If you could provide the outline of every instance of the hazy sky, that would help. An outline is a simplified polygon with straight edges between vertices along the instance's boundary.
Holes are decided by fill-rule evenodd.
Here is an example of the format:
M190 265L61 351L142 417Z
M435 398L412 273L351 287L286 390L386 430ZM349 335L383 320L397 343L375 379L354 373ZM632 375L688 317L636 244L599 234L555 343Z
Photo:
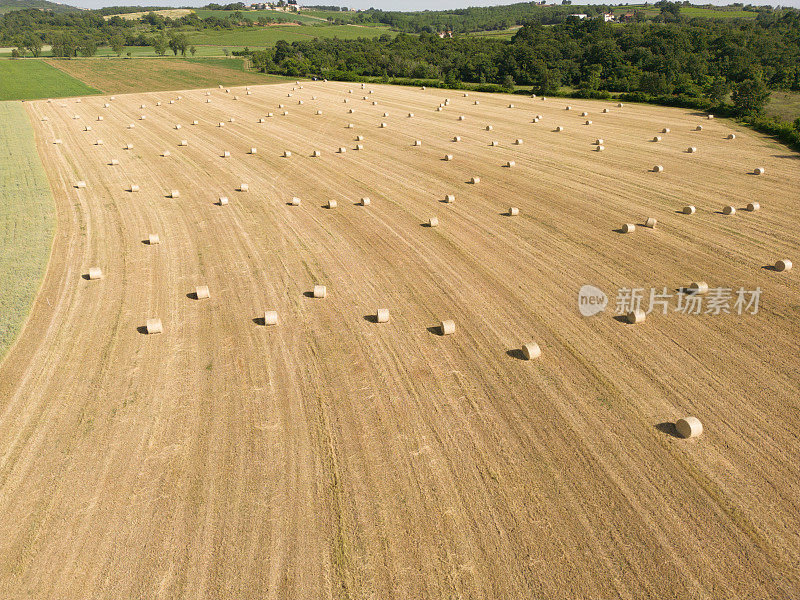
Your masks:
M362 0L300 0L300 4L317 5L335 5L346 6L359 9L374 8L389 10L413 11L420 10L440 10L473 6L486 6L517 3L519 0ZM72 0L66 0L65 3L86 8L99 8L105 6L123 5L190 6L199 6L207 4L213 0ZM767 4L800 7L800 0L774 0L739 0L746 4L760 5ZM697 4L728 4L734 1L705 0ZM608 2L592 2L585 0L575 0L573 4L604 3ZM221 4L237 0L214 0ZM248 4L257 0L241 0ZM550 0L555 1L560 3L560 0Z

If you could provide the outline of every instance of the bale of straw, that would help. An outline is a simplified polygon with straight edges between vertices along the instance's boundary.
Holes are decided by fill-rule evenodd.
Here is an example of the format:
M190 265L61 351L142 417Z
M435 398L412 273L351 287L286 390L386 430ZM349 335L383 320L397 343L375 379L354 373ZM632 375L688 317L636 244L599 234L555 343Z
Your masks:
M465 121L466 119L467 118L463 115L462 115L458 117L458 120L461 121Z
M105 119L101 116L98 116L97 119L97 121L102 121Z
M453 141L454 142L459 142L461 141L461 137L459 136L454 136Z
M646 219L645 223L645 227L653 229L655 228L657 224L657 220L654 218L650 217Z
M791 270L793 265L791 260L787 259L781 259L776 262L774 266L775 270L780 272L787 271Z
M327 294L326 286L319 285L315 285L313 289L313 298L325 298Z
M687 149L687 153L695 153L697 152L697 148L695 147L688 147Z
M605 149L603 145L597 145L595 149L598 152L604 151L604 149Z
M515 145L521 145L523 144L523 140L521 139L516 139L515 141Z
M451 194L447 194L445 197L444 202L447 203L451 203L455 202L455 195Z
M474 103L474 105L478 105L481 103L477 100L475 100Z
M703 432L703 427L701 422L695 417L686 417L678 420L675 425L678 435L682 438L688 439L700 436Z
M314 150L311 156L314 157L319 157L321 156L321 152L318 150Z
M218 127L220 127L220 128L225 126L225 123L223 122L218 122Z
M140 191L140 186L136 184L130 184L129 189L129 190L131 193L135 193Z
M480 182L480 177L474 176L473 176L470 181L471 184L479 184Z
M202 285L204 286L196 286L196 290L195 293L198 300L202 299L206 299L210 297L209 289L208 286Z
M170 197L174 199L176 199L180 197L180 193L179 190L171 190L170 193Z
M656 173L660 173L664 171L664 167L661 165L655 165L652 170Z
M414 113L408 113L408 118L414 118Z
M146 321L146 330L148 335L159 334L163 334L163 328L162 323L160 319L153 318Z
M88 272L88 276L90 280L97 280L102 278L103 277L102 270L98 267L91 267Z
M383 122L381 123L380 124L380 128L384 128L388 127L387 123Z
M356 144L355 149L356 150L358 151L363 150L364 146L361 144Z
M497 141L491 141L490 144L490 146L497 147L495 146L499 146L499 142Z
M422 141L420 140L415 140L414 144L412 144L416 147L418 147L422 145Z
M730 133L727 137L727 139L732 140L736 139L736 135L732 133Z
M593 122L590 120L586 120L585 123L585 125L591 125Z
M264 326L272 326L277 325L278 321L278 315L277 311L272 310L264 312Z
M231 156L230 151L224 150L222 156L224 158L228 158Z
M49 121L49 118L47 116L43 116L41 119L41 121L45 122Z
M752 202L747 204L746 210L750 212L752 212L760 210L760 203L756 202Z
M486 131L491 131L493 130L493 126L491 125L487 125L485 128Z
M101 139L97 139L95 143L95 145L103 145L104 143L105 142Z
M256 147L251 147L249 153L249 154L254 155L258 153L258 151Z
M233 123L234 121L235 123L235 119L234 117L230 117L229 120L229 122Z
M446 154L444 158L445 161L452 161L453 159L453 155L451 154Z
M84 131L92 131L93 128L90 126L88 125L84 127ZM130 126L129 127L130 129Z
M362 135L357 135L356 137L356 141L362 141L364 140L364 136Z
M436 108L436 111L440 112L444 109L440 106Z
M713 114L709 114L708 116L707 114L707 119L710 120L714 119L714 115Z
M736 208L730 205L723 207L723 214L728 215L735 215L736 213Z
M348 123L347 127L345 128L352 129L354 128L354 124L352 123Z
M646 318L646 312L640 309L636 309L636 310L628 312L626 316L626 319L629 324L636 324L644 322Z
M519 214L519 208L517 207L510 207L508 211L508 216L518 216Z
M563 126L557 126L555 129L556 132L563 132L564 129Z
M327 206L328 209L332 209L337 208L338 204L339 203L335 200L332 199L328 201Z
M360 205L363 206L369 206L371 203L371 201L369 197L362 197L360 201Z
M695 214L696 210L695 206L691 205L686 205L682 210L683 214L692 215L690 214Z
M701 131L703 130L703 126L701 125L696 125L698 126L694 129L697 131Z
M656 136L653 138L653 142L658 142L662 141L662 137L660 136Z
M454 334L455 330L455 322L452 320L443 320L440 324L440 331L441 335L450 335Z
M177 130L181 129L183 127L179 124L175 124L174 127Z
M338 149L338 153L342 154L345 153L346 153L347 149L345 147L341 147Z
M322 115L323 113L323 111L321 110L317 110L316 113L316 115Z
M522 346L522 353L525 360L533 360L541 356L541 350L538 344L534 342L530 342Z
M157 103L156 101L156 106L161 106L162 103L159 101Z
M223 196L218 198L218 202L217 202L219 206L224 206L228 205L229 201L228 197Z
M287 111L283 111L282 114L282 116L288 116L289 114L289 112Z
M625 106L621 103L618 103L617 106L618 108L622 108Z
M388 117L390 116L388 112L384 112L383 115L383 117Z
M516 165L515 161L511 160L513 161L509 161L506 163L506 167L511 168L515 167Z
M287 150L286 149L283 153L283 157L288 158L292 156L291 151Z
M634 224L630 223L626 224L622 224L624 225L621 227L622 232L625 233L630 233L634 232L636 228Z
M119 160L117 159L111 159L110 163L108 163L112 166L116 166L119 165Z
M510 104L509 103L508 108L511 109L515 108L514 104Z
M155 245L160 244L160 238L158 234L152 233L148 235L148 245Z
M708 284L703 281L699 281L695 282L692 282L687 288L692 294L697 295L702 295L707 293L709 288Z
M584 110L581 114L582 117L584 117L588 116L589 113L585 111Z
M86 182L81 180L82 181L77 181L74 186L76 188L81 189L86 188Z
M240 185L238 189L238 191L243 192L248 192L249 190L249 184L245 183L240 183Z
M756 175L762 175L765 173L765 169L762 167L757 167L759 168L755 168L753 172Z
M571 111L571 106L567 105L565 108L565 110L569 111L570 109Z
M300 206L301 202L300 198L296 197L293 197L290 203L293 206Z
M146 115L141 115L139 118L139 120L146 120Z
M429 227L438 227L439 223L439 221L437 217L431 217L428 223Z
M161 156L165 157L169 157L171 154L169 150L165 150L161 152Z
M610 109L606 108L604 108L602 112L605 113L610 113Z
M662 129L662 133L667 134L665 133L670 133L671 130L669 128L665 127Z
M298 105L303 105L304 103L304 101L303 100L299 100L298 103Z
M179 146L184 147L188 146L188 141L184 139L183 139L179 141Z

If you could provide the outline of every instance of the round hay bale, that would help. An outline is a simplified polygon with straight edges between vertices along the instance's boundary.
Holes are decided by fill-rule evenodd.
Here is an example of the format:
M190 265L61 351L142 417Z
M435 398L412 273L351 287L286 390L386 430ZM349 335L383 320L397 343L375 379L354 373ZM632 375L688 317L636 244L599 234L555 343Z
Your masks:
M207 98L206 101L206 103L211 103L211 98Z
M514 145L521 145L523 144L523 140L521 139L516 139L514 143L516 144Z
M707 293L709 288L708 284L703 281L696 281L698 282L693 282L687 287L688 291L694 295L702 295Z
M47 116L43 116L41 119L41 121L45 122L49 121L49 118Z
M746 210L750 212L752 212L760 210L760 203L756 202L752 202L747 204Z
M655 142L660 142L662 141L662 137L660 136L655 136L652 141Z
M565 108L565 110L569 111L570 109L571 111L571 106L567 105Z
M525 360L533 360L541 356L541 350L538 344L534 342L530 342L522 346L522 353Z
M170 198L176 199L180 197L180 193L179 190L171 190L170 193Z
M353 123L348 123L348 126L347 124L346 128L351 129L355 128Z
M223 196L218 198L218 202L217 202L219 206L224 206L228 205L229 201L228 197Z
M119 164L119 160L117 159L111 159L110 163L108 163L112 166L118 166Z
M519 214L519 208L517 207L510 207L508 210L508 216L518 216Z
M361 144L356 144L355 149L355 150L359 151L364 149L364 146Z
M703 130L703 126L701 125L697 125L697 128L696 126L695 131L701 131Z
M386 128L388 127L387 123L383 122L380 123L380 128Z
M103 116L98 116L97 119L97 121L102 121L104 120Z
M618 108L622 108L624 107L623 103L618 103L617 106Z
M136 184L130 184L129 189L129 190L131 193L135 193L140 191L140 186Z
M304 101L303 100L299 100L298 103L298 105L303 105L304 103Z
M440 331L441 335L450 335L454 334L455 330L455 324L453 320L443 320L440 324Z
M468 97L469 95L469 94L465 92L464 94L463 92L463 97Z
M508 108L511 109L515 108L514 104L510 104L509 103Z
M249 184L245 183L240 183L240 185L238 189L238 191L243 192L249 192Z
M714 119L714 115L713 114L709 114L708 116L707 114L707 119L710 120Z
M293 206L300 206L301 202L300 198L296 197L293 197L291 200L290 204Z
M375 106L379 103L377 101L373 101L372 104L374 106Z
M586 120L585 123L585 125L591 125L593 122L590 120Z
M595 150L598 152L604 151L604 149L605 149L603 145L600 145L596 146Z
M480 177L474 176L473 176L470 181L471 184L479 184L480 182Z
M280 109L284 109L285 107L285 105L283 104L279 104L278 107Z
M604 108L602 112L608 114L606 113L610 113L610 109L606 108Z
M360 201L360 205L363 206L369 206L371 203L371 201L369 197L362 197Z
M414 118L414 113L408 113L408 118Z
M89 280L97 280L103 278L102 270L98 267L91 267L88 272L88 276Z
M105 142L101 139L97 139L95 143L95 145L103 145L104 143Z
M314 150L311 155L313 157L320 157L321 155L321 151L317 150Z
M548 98L544 96L540 99L543 101L546 101L547 99Z
M229 120L229 122L233 123L234 121L235 123L235 119L234 117L230 117Z
M696 210L695 206L691 205L686 205L682 210L683 214L692 215L690 214L695 214Z
M657 224L657 220L651 217L646 219L645 223L645 227L653 229L655 228Z
M204 299L208 299L210 296L210 294L208 286L197 286L195 292L197 300Z
M193 120L191 124L194 126L199 125L199 121L197 120Z
M539 122L539 118L535 117L534 117L532 121L533 123L537 123Z
M146 120L146 115L141 115L139 118L139 120Z
M341 147L338 149L338 153L343 154L344 152L345 154L347 149L345 147Z
M507 162L506 165L507 168L512 168L516 166L515 160L514 162L513 160Z
M152 233L148 235L148 245L155 245L160 244L160 238L158 234Z
M646 312L640 309L636 309L636 310L628 312L626 316L626 321L630 324L636 324L644 322L646 318Z
M127 129L131 129L135 128L135 123L130 123L127 125ZM91 129L90 127L86 129L86 131L90 131Z
M86 125L84 128L84 131L92 131L93 129L90 125ZM133 123L128 126L129 129L132 128Z
M230 151L229 151L225 150L227 151L223 151L222 157L224 158L228 158L231 156Z
M313 297L316 298L325 298L327 294L326 286L319 285L315 285L313 289Z
M327 202L327 208L329 209L333 209L337 208L338 204L339 203L335 200L332 199Z
M256 147L251 147L249 151L249 154L254 155L258 153L258 151Z
M453 141L454 142L459 142L461 141L461 137L459 136L454 136Z
M780 272L787 271L791 270L793 265L791 260L787 259L781 259L776 262L774 266L775 270Z
M183 127L179 124L175 124L174 127L174 129L178 130L182 128Z
M348 103L349 101L349 99L345 98L343 99L343 103Z
M218 122L218 127L222 128L223 127L225 126L225 123L223 122Z
M474 105L478 105L481 103L477 100L475 100L474 103Z
M736 213L736 208L730 205L723 207L723 214L728 215L735 215Z
M697 148L695 147L688 147L687 149L687 153L695 153L697 152Z
M76 188L81 189L86 188L86 182L84 181L77 181L74 186Z
M487 125L485 128L486 131L491 131L493 130L493 126L491 125Z
M765 173L765 169L762 167L757 167L759 168L755 168L753 172L756 175L762 175Z
M441 107L442 106L436 108L437 113L438 112L440 112L444 109Z
M179 141L179 146L184 147L188 146L188 141L184 139L183 139Z
M452 154L446 154L444 158L445 161L452 161L454 157L453 156Z
M454 203L455 201L455 195L451 194L447 194L445 197L444 202L447 203Z
M165 150L161 152L161 156L164 157L168 157L172 154L171 153L169 150Z
M390 116L388 112L384 112L383 115L383 117L388 117Z
M420 140L415 140L413 145L416 147L420 147L422 145L422 141Z
M364 140L364 136L362 135L357 135L356 137L356 141L362 141Z
M703 427L701 422L695 417L686 417L678 420L675 425L676 431L681 438L687 439L700 436L703 432Z
M727 139L732 140L736 139L736 135L732 133L727 136Z
M316 115L322 115L323 113L323 111L321 110L317 110L316 113Z
M272 326L277 325L278 321L278 315L277 311L272 310L264 312L264 326Z
M286 158L288 158L292 156L291 151L287 150L286 149L283 153L283 157Z
M563 132L564 130L563 126L557 126L555 129L556 132Z
M80 116L76 114L72 116L73 120L77 120L80 119Z
M463 115L462 115L458 117L458 120L461 121L465 121L466 119L467 118Z
M489 145L493 147L499 146L499 143L500 142L492 140Z
M652 171L656 173L660 173L664 171L664 167L661 165L655 165L652 170Z
M667 134L665 133L670 133L671 130L668 128L666 127L662 129L662 133Z
M438 227L439 223L439 221L437 217L431 217L428 223L429 227Z
M634 232L636 228L635 224L629 223L628 224L624 224L621 228L622 232L625 233L630 233Z
M153 318L146 321L146 330L148 335L158 334L162 334L163 330L162 323L160 319Z
M157 103L156 101L156 106L161 106L162 103L159 101Z
M376 315L376 323L386 323L390 321L390 316L389 309L382 308L384 309L378 309Z

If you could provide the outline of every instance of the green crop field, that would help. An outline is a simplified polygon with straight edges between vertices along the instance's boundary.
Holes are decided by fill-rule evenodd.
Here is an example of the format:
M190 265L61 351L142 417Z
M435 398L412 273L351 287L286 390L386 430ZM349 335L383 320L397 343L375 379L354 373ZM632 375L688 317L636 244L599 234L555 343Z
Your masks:
M30 308L44 275L49 258L54 232L54 204L46 175L42 166L35 146L32 126L23 105L18 102L0 102L0 213L0 240L3 249L0 253L0 359L4 355L18 334L29 313Z
M722 7L718 8L709 8L694 6L681 6L680 14L688 18L699 17L717 19L731 19L736 18L753 19L757 17L757 12L746 11L738 9L730 9ZM638 11L648 17L652 17L660 14L660 9L651 5L634 5L630 5L613 7L613 14L618 15Z
M777 117L784 121L793 121L800 118L800 92L782 91L772 91L770 101L767 105L765 111L768 115Z
M53 97L78 96L97 94L97 90L39 60L0 60L0 101L7 100L34 99Z
M396 32L380 27L363 27L347 25L339 26L279 26L244 28L227 31L207 31L187 32L187 38L190 44L220 46L248 46L252 48L262 46L272 46L279 40L285 40L289 42L308 40L315 38L325 38L356 39L362 37L371 38L386 34L394 36Z

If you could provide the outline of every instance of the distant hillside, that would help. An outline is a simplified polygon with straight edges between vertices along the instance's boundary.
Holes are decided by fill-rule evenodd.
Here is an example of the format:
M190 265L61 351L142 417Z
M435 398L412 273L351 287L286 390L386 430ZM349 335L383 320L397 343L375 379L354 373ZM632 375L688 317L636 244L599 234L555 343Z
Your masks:
M78 8L64 4L61 4L44 0L0 0L0 14L7 13L15 10L19 10L31 8L35 8L45 10L50 10L54 12L68 12L80 10Z

